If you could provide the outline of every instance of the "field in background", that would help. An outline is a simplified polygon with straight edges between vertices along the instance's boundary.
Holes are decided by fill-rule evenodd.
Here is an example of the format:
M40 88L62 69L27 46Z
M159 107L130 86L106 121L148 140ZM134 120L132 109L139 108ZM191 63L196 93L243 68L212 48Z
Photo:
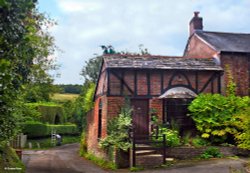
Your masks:
M80 95L78 94L69 94L67 93L63 94L57 93L53 95L52 96L52 100L63 102L64 101L73 101Z

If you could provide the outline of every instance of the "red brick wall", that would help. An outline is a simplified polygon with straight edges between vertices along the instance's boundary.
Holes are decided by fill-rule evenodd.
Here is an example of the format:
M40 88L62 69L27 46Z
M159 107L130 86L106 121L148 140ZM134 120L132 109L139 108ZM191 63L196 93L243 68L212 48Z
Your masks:
M188 44L184 53L184 56L194 58L209 58L216 54L216 51L210 47L203 41L200 40L197 36L198 35L193 35L190 39Z
M236 93L241 96L245 96L249 95L250 78L249 73L250 69L250 58L248 54L248 56L243 54L223 54L222 52L221 57L221 64L224 69L225 69L226 66L229 66L230 71L233 76L234 82L236 83L237 87ZM228 82L228 78L225 70L222 80L223 78L223 85L224 83L223 89L223 93L225 93L225 89Z
M120 108L123 106L124 102L124 98L122 97L111 97L103 96L96 99L94 107L92 113L87 118L87 148L89 152L91 152L100 157L106 158L107 160L107 156L105 152L99 147L98 142L98 121L99 115L98 117L99 109L99 104L101 100L102 102L102 125L101 138L102 138L106 137L107 133L107 124L110 119L116 116L120 113Z
M161 93L161 84L160 86L161 82L161 77L159 72L152 72L150 78L150 83L151 83L150 87L150 91L152 95L160 95Z
M105 96L103 96L96 99L93 110L92 109L92 114L89 114L87 118L87 134L86 139L87 137L87 148L88 152L90 152L101 157L106 157L105 154L100 148L98 144L98 120L99 104L101 100L102 102L102 128L103 126L101 137L105 136L106 132L106 127L105 127L107 116L107 97Z
M98 86L97 85L96 95L101 95L106 92L107 92L107 72L105 70L105 65L103 65L99 79Z
M149 100L149 105L150 109L148 110L152 109L156 110L156 114L161 122L163 119L163 101L162 99L154 98Z
M138 72L137 75L137 94L140 95L147 95L148 91L147 83L147 79L146 72Z

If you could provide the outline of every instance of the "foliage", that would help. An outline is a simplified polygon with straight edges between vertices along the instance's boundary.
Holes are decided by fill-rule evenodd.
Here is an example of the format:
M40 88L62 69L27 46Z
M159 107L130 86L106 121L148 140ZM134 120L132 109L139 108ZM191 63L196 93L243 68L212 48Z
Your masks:
M139 166L135 167L131 167L130 170L132 172L136 172L144 170L145 169L141 166L137 167Z
M25 167L21 160L18 157L14 149L13 149L6 145L2 146L0 144L0 171L1 173L8 172L13 172L24 173L25 171ZM12 171L14 170L7 170L4 168L17 168L21 170Z
M80 148L79 152L80 156L84 156L87 152L87 149L86 136L85 132L82 132L81 137L80 144Z
M92 109L93 105L94 105L93 98L95 90L95 85L94 83L90 83L87 85L88 87L84 96L83 102L84 102L83 108L84 112L87 112Z
M82 85L76 84L57 84L59 85L54 85L58 88L59 88L60 93L64 93L75 94L79 94L81 93Z
M123 107L121 109L121 113L116 117L112 119L108 122L107 133L108 131L108 136L105 138L100 140L100 146L103 148L115 147L115 148L123 150L123 151L127 151L131 146L131 144L129 138L129 129L130 129L132 125L132 121L131 114L132 110L129 105L128 103Z
M85 81L86 82L91 82L96 83L98 79L99 73L101 66L102 62L102 58L101 56L97 56L93 58L92 58L87 61L85 61L85 65L86 64L83 68L81 72L81 75L84 77Z
M210 142L205 139L198 136L192 139L192 145L195 147L199 147L206 146L210 145Z
M202 134L201 136L204 138L210 138L214 142L220 139L220 142L224 142L230 134L232 135L238 133L238 128L234 125L238 118L234 118L233 115L237 114L241 111L246 109L249 105L250 101L249 97L241 97L231 96L225 97L221 95L217 94L211 95L213 94L201 94L192 102L188 109L190 110L192 119L195 121L196 127Z
M47 102L51 101L51 97L50 96L58 91L58 88L53 85L52 82L53 82L52 79L48 78L47 80L48 80L47 82L39 83L31 82L28 84L24 86L24 90L23 95L25 101L28 102Z
M236 91L236 83L234 81L233 76L231 72L230 66L228 65L226 65L225 69L227 79L228 77L228 82L226 88L226 95L229 96L234 96Z
M47 71L51 66L53 62L47 59L48 55L52 54L54 49L53 42L53 38L48 33L45 27L52 23L45 17L36 10L36 1L30 0L17 1L17 0L12 1L8 0L0 0L0 50L0 101L0 139L1 143L4 143L10 139L18 133L18 125L20 117L19 114L24 103L20 96L22 95L24 86L26 86L35 79L38 79L36 73L41 72L47 75L46 79L48 79Z
M85 158L93 162L101 167L105 169L115 170L117 169L116 165L112 162L107 161L101 158L95 156L94 154L90 153L85 153L84 156Z
M62 103L70 101L75 101L79 96L79 94L71 94L67 93L63 94L59 93L54 93L51 97L51 99L52 101Z
M78 130L76 125L72 124L58 125L45 124L40 122L30 121L27 122L24 122L22 125L22 131L23 133L28 135L29 138L36 137L43 137L51 135L52 130L55 130L57 134L66 135L78 134Z
M175 147L180 145L181 143L181 141L178 131L170 129L167 128L162 125L160 126L159 127L159 134L158 132L159 137L153 139L159 141L160 141L164 140L163 139L162 135L165 135L166 137L166 145L170 147ZM156 135L156 130L154 130L153 133L153 135Z
M28 139L26 143L26 148L29 148L29 143L33 144L32 145L32 149L45 149L51 148L55 146L56 145L52 145L51 141L51 137L46 137L48 138L31 139ZM64 145L65 144L78 143L80 139L79 136L71 136L73 135L69 136L66 135L62 136L62 143L60 144ZM38 147L40 146L40 148ZM39 143L39 146L38 145Z
M201 158L207 159L212 158L221 158L222 156L222 155L219 150L218 148L214 147L208 147L203 153L201 156Z
M246 149L250 150L250 108L249 106L246 110L242 111L232 117L236 119L236 122L235 120L234 124L238 129L242 129L238 131L239 132L235 134L235 137L237 141L238 147L245 149Z
M36 103L29 103L25 105L27 105L31 108L36 109L40 114L41 115L39 120L42 120L40 121L45 122L53 124L57 124L65 122L64 113L63 107L60 105L56 103L50 102L40 102Z

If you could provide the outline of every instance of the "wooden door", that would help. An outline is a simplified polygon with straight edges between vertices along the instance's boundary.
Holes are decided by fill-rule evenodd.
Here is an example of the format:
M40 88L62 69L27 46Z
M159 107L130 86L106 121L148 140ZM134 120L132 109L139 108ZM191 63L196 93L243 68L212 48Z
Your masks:
M149 115L148 100L146 99L133 99L131 100L131 104L133 111L132 115L133 125L133 131L135 136L142 135L149 135Z

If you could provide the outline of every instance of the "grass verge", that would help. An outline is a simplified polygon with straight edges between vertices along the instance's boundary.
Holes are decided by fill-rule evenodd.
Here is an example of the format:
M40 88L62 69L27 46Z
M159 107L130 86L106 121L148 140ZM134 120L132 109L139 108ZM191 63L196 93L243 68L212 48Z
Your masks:
M51 148L55 147L51 144L51 139L49 136L49 138L33 139L28 139L25 147L26 148L28 149L29 147L29 143L33 144L32 145L32 149L45 149ZM75 143L79 143L80 141L80 137L78 136L62 136L62 145L66 144ZM40 148L39 147L40 144Z
M83 157L93 162L99 166L105 169L114 170L118 169L117 168L116 165L112 162L107 161L101 158L97 157L94 155L90 153L85 153L84 152Z
M24 173L25 171L25 169L24 165L18 157L14 149L11 148L7 146L0 146L0 172L3 173L7 172L16 173Z

